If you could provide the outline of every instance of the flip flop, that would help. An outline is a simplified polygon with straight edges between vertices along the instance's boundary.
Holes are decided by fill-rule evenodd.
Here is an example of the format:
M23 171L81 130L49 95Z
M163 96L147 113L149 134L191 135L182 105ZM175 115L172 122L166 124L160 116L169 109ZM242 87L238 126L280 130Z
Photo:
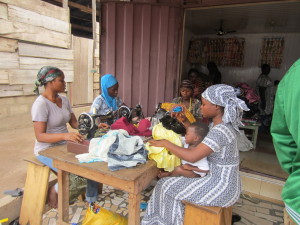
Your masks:
M255 204L257 204L261 201L260 200L251 196L250 194L242 193L240 196L241 198L249 201Z
M8 190L4 191L4 194L9 195L11 195L13 197L18 197L23 195L23 190L19 188L14 189L16 190Z
M234 215L232 215L232 225L236 222L239 222L241 220L241 216L240 216L236 214Z

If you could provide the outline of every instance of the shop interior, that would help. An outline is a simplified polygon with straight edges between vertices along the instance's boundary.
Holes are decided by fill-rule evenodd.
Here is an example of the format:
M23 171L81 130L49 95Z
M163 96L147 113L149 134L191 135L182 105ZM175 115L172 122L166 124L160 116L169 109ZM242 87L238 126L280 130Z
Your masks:
M256 81L261 72L261 64L268 63L271 67L271 71L269 75L272 81L281 80L288 69L300 56L298 49L300 48L300 1L286 1L284 2L278 2L258 4L237 5L191 9L186 10L184 20L184 30L182 52L182 77L185 78L190 68L196 68L204 74L209 74L206 66L208 61L213 61L217 64L222 76L222 82L236 87L237 83L244 83L255 90ZM240 151L241 159L241 170L272 177L276 179L284 180L288 176L281 169L277 160L269 129L262 126L255 126L255 120L258 125L261 121L256 114L249 118L251 123L246 122L247 128L243 130L250 141L256 145L252 149L245 151Z

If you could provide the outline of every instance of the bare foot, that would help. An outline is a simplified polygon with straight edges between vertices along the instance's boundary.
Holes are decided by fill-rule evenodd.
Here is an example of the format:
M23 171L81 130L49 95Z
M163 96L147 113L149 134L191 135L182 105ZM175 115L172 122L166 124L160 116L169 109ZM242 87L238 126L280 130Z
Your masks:
M159 171L158 176L160 178L161 178L165 177L170 176L171 173L166 171Z
M54 185L50 187L49 186L48 191L47 202L49 206L53 208L57 208L58 206L58 195L54 187Z

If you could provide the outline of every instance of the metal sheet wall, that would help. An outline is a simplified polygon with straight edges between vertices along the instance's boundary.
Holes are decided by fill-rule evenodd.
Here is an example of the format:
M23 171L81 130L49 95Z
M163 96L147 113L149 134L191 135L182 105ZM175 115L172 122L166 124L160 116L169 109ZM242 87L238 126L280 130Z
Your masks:
M114 74L117 78L119 82L119 95L128 106L134 106L139 103L142 105L144 113L149 116L153 114L157 103L166 101L170 101L177 95L177 91L179 76L179 53L181 48L182 20L183 10L178 7L166 4L115 3L104 3L102 6L102 13L100 44L100 59L101 63L100 67L101 75L109 73Z

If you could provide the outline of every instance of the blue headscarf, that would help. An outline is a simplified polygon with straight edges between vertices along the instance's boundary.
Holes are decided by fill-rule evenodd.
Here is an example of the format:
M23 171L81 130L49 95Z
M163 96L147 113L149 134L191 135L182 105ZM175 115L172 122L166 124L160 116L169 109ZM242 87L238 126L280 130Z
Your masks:
M108 88L112 87L113 86L119 82L117 80L113 75L109 74L105 74L101 79L101 88L102 94L101 94L104 98L108 106L112 108L113 110L117 110L117 105L116 98L112 97L108 94Z

